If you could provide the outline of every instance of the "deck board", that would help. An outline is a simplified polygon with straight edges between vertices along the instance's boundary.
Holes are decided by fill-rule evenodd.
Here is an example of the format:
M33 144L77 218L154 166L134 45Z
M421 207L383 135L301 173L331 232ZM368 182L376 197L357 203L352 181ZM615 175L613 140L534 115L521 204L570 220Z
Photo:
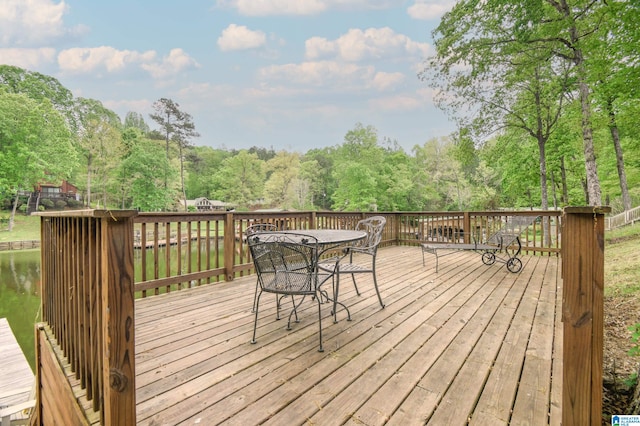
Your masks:
M300 322L285 330L289 301L281 313L283 319L275 321L275 302L270 294L261 299L256 345L250 344L254 315L251 311L256 277L250 276L136 301L136 375L138 424L323 424L468 424L548 424L560 419L561 349L559 258L523 256L524 270L514 275L501 264L485 266L475 252L460 252L442 258L437 275L432 265L423 266L419 247L380 248L378 259L378 282L386 307L381 310L369 276L358 276L359 297L347 277L341 280L341 300L349 306L353 321L346 321L344 310L338 310L338 323L333 323L330 304L322 305L323 352L318 352L317 304L307 299L299 311Z

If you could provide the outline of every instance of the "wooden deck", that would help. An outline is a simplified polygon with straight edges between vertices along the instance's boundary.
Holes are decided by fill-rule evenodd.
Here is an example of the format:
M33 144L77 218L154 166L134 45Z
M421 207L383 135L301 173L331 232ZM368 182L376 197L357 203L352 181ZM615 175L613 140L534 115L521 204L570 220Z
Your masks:
M34 398L34 375L25 356L16 339L6 318L0 318L0 421L4 421L6 416L6 421L24 419L29 417L23 412L33 407L33 401L29 402Z
M362 296L358 298L349 279L341 280L341 300L350 307L353 320L347 322L342 310L335 325L330 314L330 304L323 305L323 337L325 352L318 352L317 305L306 300L298 322L287 332L285 320L275 321L275 304L272 295L262 297L256 345L250 344L254 316L251 312L255 283L254 276L136 301L136 357L137 423L141 425L286 424L444 425L561 424L562 346L560 258L522 256L524 266L520 274L509 273L503 263L485 267L477 253L462 252L442 258L436 275L433 263L423 268L420 247L398 246L380 249L378 256L378 279L386 309L380 309L370 278L364 275L358 280Z

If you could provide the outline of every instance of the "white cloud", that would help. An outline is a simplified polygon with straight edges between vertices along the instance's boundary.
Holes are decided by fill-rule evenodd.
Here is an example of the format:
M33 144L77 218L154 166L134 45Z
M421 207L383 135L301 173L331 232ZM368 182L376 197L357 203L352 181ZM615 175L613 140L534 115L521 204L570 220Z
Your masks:
M219 47L222 51L245 50L258 48L264 46L266 42L266 36L263 32L250 30L245 26L239 26L235 24L230 24L227 28L222 31L222 35L218 38L217 43Z
M40 46L44 45L49 46L63 38L78 35L86 32L87 28L83 26L68 28L64 27L63 17L68 8L64 1L57 3L52 0L3 0L0 9L0 45L18 47Z
M304 62L300 64L292 64L278 65L262 68L259 72L260 77L265 80L280 80L295 84L318 86L324 86L329 85L333 86L340 85L343 89L351 85L361 86L363 82L371 81L375 73L373 66L364 67L353 64L348 64L332 61L321 61L319 62Z
M61 51L58 57L58 63L61 71L72 74L91 73L100 73L105 71L109 73L121 72L138 67L148 72L152 77L157 79L166 78L185 70L198 67L198 63L181 49L177 48L170 51L169 55L164 57L160 62L156 60L157 53L152 50L142 52L127 50L120 50L107 46L92 48L74 48Z
M124 50L118 50L112 47L106 46L91 48L73 48L64 50L59 53L58 58L59 67L63 72L74 73L86 73L106 70L108 72L123 71L127 66L139 64L144 61L151 62L155 57L155 51L149 51L142 53L136 51Z
M109 100L103 101L103 105L119 114L122 120L126 117L127 112L134 111L143 115L148 124L151 124L147 115L153 111L152 106L153 102L146 99L128 100L120 99L122 100Z
M373 99L370 103L371 108L378 111L382 110L385 111L410 111L424 108L425 104L424 101L413 96L407 95L398 95L396 96Z
M217 5L221 7L232 8L237 10L239 14L247 16L290 15L313 15L322 13L332 9L347 10L354 10L363 9L367 10L376 9L384 9L404 4L404 0L258 0L218 0Z
M310 38L306 43L306 58L311 59L320 59L324 57L336 56L340 59L345 61L354 62L372 59L385 59L403 57L423 57L428 54L430 47L428 43L419 43L402 34L398 34L388 27L382 28L370 28L365 30L357 29L351 29L339 38L333 41L318 37Z
M141 68L149 72L154 78L159 79L170 77L188 69L198 68L200 65L184 51L179 48L175 48L170 51L169 55L164 57L161 62L142 63Z
M404 74L397 72L395 73L379 72L375 74L372 82L372 86L376 89L380 91L384 91L392 89L396 87L403 82L405 78Z
M37 68L44 64L54 62L56 51L52 48L37 48L31 49L9 48L4 49L0 48L0 63L16 66L27 69Z
M258 1L254 0L219 0L217 5L234 8L242 15L250 16L287 15L311 15L323 12L327 9L327 1L321 0L262 0Z
M434 20L439 18L452 8L455 3L454 1L444 0L417 0L414 4L407 9L407 13L411 18L421 20Z
M306 58L311 59L317 59L327 57L332 57L336 55L338 51L337 43L322 37L313 37L305 41Z

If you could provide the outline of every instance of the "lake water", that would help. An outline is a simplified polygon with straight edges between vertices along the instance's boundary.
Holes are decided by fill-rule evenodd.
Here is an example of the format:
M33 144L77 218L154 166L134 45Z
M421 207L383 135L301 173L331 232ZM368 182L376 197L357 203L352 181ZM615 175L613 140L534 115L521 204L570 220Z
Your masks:
M7 318L8 322L32 369L35 370L35 335L34 328L36 323L41 321L40 310L40 250L19 250L17 251L0 251L0 318Z
M35 370L35 324L42 320L40 313L41 296L40 279L40 250L30 250L0 251L0 318L7 318L13 332L33 370ZM162 272L166 271L165 262L165 248L160 248L158 258L158 270ZM134 259L136 274L136 282L140 280L140 252L136 250ZM213 252L210 261L213 266L216 261L220 264L224 262L222 249L217 259ZM193 270L197 269L196 247L192 247L191 259ZM147 277L153 276L155 263L150 261L147 265ZM174 252L171 257L173 263L171 267L172 272L176 274L177 266L177 257ZM183 269L188 263L186 249L184 247L181 254ZM171 251L176 251L176 247L172 247Z

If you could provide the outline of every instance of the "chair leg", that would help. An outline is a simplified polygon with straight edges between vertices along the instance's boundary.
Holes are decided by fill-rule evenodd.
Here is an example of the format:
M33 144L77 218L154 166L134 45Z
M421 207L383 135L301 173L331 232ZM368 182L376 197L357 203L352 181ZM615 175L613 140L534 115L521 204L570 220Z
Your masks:
M261 294L261 292L256 295L255 312L254 325L253 336L251 342L253 344L257 343L256 338L256 333L258 317L258 307L259 301Z
M293 308L289 315L288 320L287 326L287 330L291 330L290 324L292 315L295 313L296 322L298 322L297 317L297 307L301 305L303 302L306 296L305 297L304 294L300 300L300 302L296 305L292 295L292 300L294 303Z
M324 352L324 350L322 344L322 326L321 322L322 318L321 309L321 301L319 295L316 296L318 307L318 314L319 334L319 347L318 351L320 352Z
M334 317L334 323L337 323L337 308L339 304L347 313L347 321L351 321L350 311L346 305L338 301L339 295L339 280L340 274L336 272L335 277L335 282L333 288L333 308L332 313Z
M253 304L252 307L252 311L250 312L255 312L256 308L257 295L258 295L259 282L256 282L256 286L254 294Z
M353 272L351 275L352 279L357 295L359 296L361 295L358 288L356 282L355 275Z
M295 322L299 324L299 319L297 313L297 306L293 295L291 295L292 304L293 308L291 313L290 314L289 319L291 316L291 314L295 314ZM278 305L279 307L281 304L281 300L287 295L283 295L278 298L277 297ZM279 313L278 313L276 320L280 320ZM298 306L300 305L299 303Z
M377 282L375 267L375 265L374 263L373 270L373 278L375 291L376 291L379 302L382 308L386 307L385 306L382 300L379 290Z

